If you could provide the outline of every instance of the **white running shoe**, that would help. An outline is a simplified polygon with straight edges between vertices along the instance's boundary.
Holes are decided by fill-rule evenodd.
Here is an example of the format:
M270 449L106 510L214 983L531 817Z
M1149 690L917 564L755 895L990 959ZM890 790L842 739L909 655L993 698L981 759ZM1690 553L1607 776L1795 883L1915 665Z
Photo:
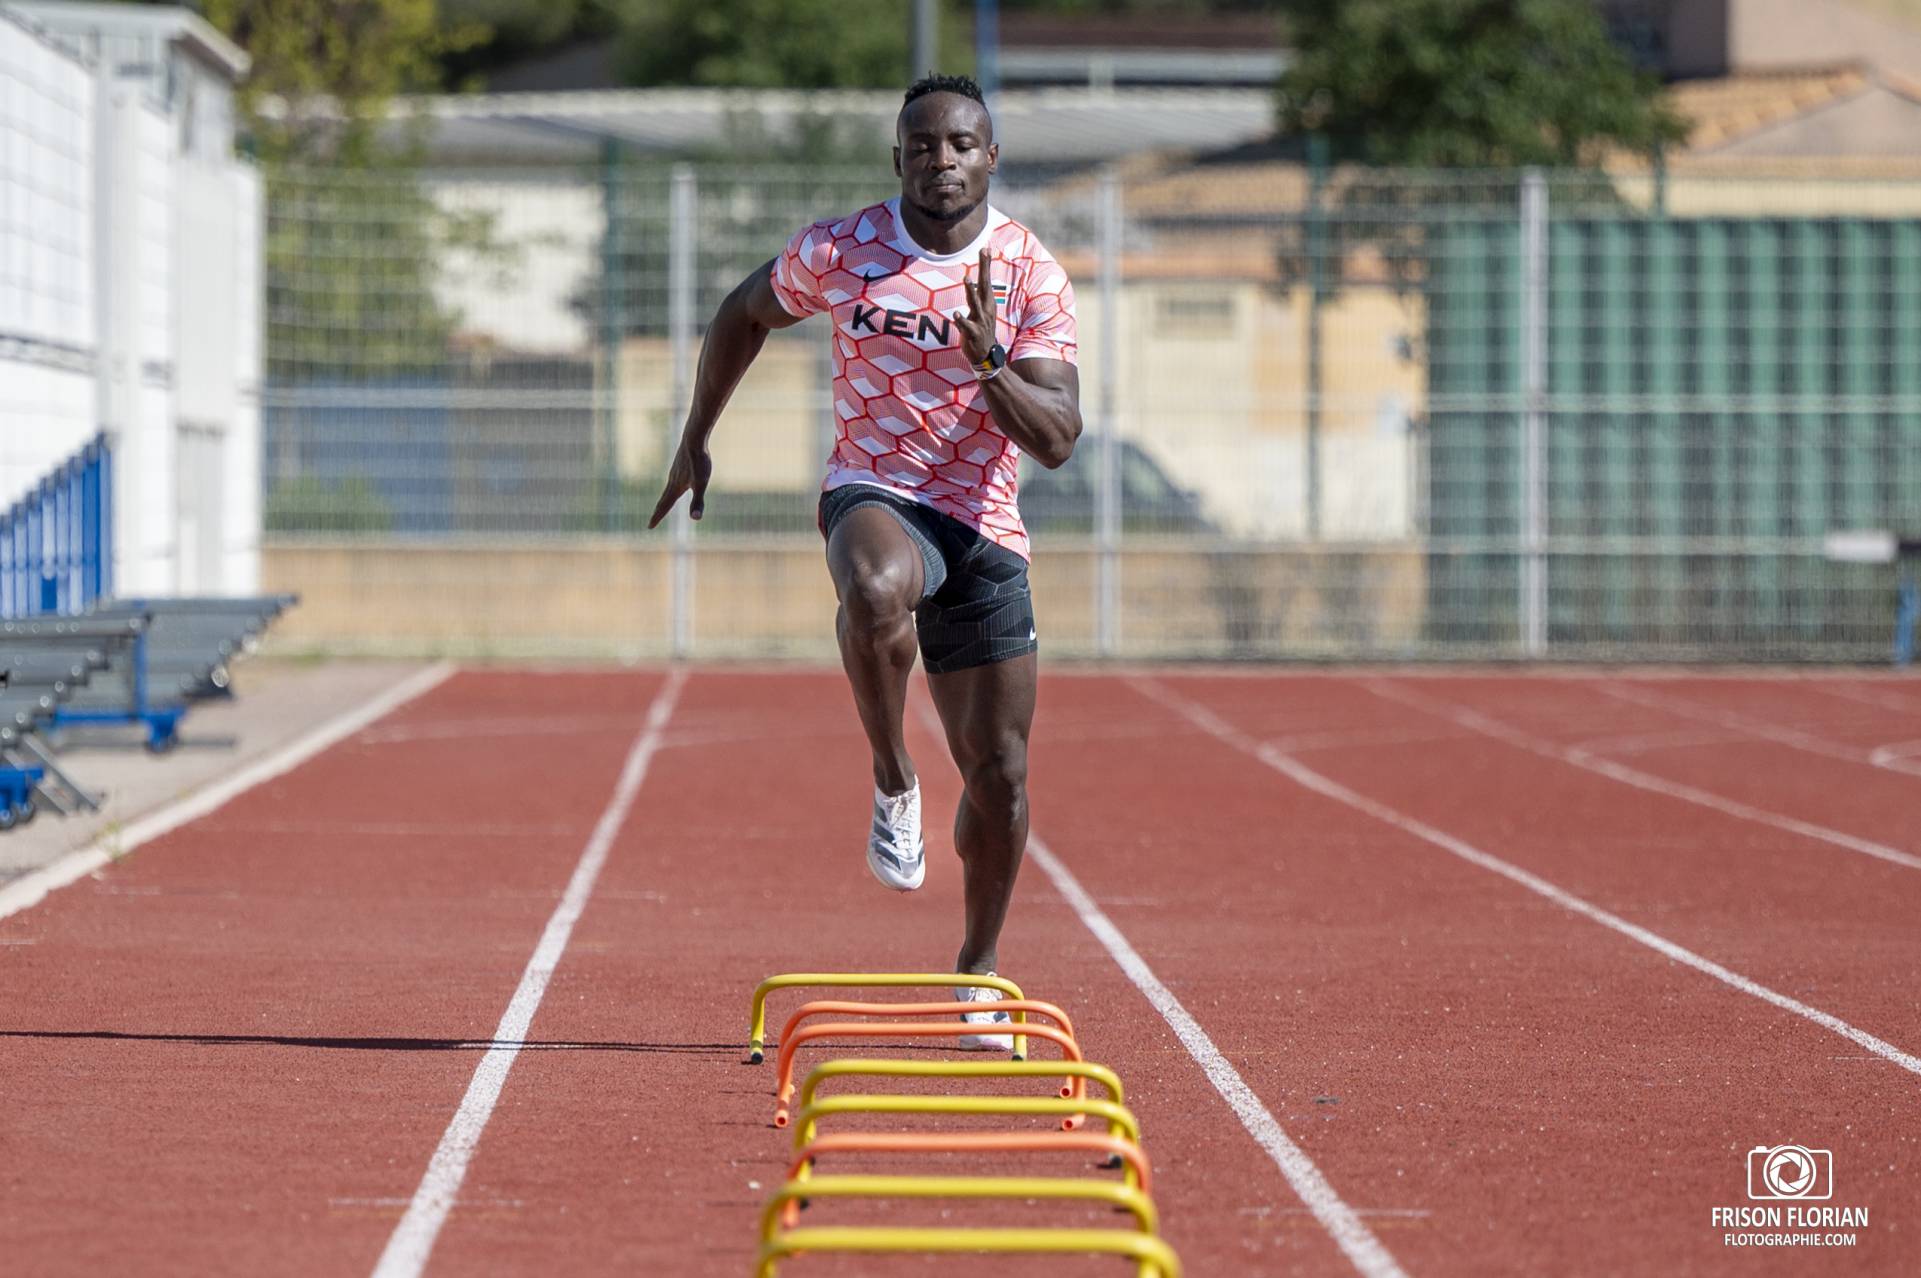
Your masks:
M979 1032L962 1034L956 1038L956 1046L962 1050L1012 1052L1014 1038L1009 1033ZM959 1002L971 1004L989 1004L1001 1001L1005 996L1001 990L989 987L956 987L953 994ZM963 1012L961 1019L968 1024L989 1027L1011 1026L1011 1016L1004 1010L980 1010Z
M886 795L876 787L873 818L867 850L867 862L873 874L884 886L897 891L913 891L922 885L925 873L924 841L922 836L920 792L917 783L901 795Z

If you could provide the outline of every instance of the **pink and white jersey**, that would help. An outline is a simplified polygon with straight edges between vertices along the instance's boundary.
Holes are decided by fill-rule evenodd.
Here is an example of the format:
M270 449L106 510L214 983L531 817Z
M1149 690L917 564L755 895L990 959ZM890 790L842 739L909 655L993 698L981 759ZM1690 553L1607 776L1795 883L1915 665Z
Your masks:
M977 240L955 254L935 254L912 242L900 222L897 198L839 219L817 222L797 233L775 264L771 282L781 306L797 318L830 311L835 327L833 392L838 431L823 490L853 483L876 484L952 516L1026 559L1030 546L1017 506L1018 446L996 426L952 316L968 309L962 283L985 247L993 251L998 337L1011 362L1034 357L1078 362L1074 294L1065 272L1026 227L992 209Z

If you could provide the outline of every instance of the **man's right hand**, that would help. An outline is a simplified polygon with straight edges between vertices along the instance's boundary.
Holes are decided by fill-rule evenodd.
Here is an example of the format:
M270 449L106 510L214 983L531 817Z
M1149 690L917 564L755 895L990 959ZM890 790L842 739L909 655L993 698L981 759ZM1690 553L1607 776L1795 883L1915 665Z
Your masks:
M705 491L712 471L712 460L706 449L692 446L683 439L670 466L662 494L648 523L649 530L656 528L683 494L691 490L690 517L698 521L703 515Z

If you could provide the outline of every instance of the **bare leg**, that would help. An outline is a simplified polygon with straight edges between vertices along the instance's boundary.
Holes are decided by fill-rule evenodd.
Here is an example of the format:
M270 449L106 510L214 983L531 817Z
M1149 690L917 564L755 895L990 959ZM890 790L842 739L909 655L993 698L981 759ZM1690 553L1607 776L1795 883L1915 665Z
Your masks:
M965 934L955 970L980 974L996 970L998 941L1025 849L1028 828L1027 747L1036 700L1037 658L1031 653L1005 661L928 677L929 688L965 786L954 825L956 846L963 863L966 911Z
M827 545L827 559L839 602L837 633L843 663L872 752L874 782L884 793L899 794L913 786L917 777L904 741L903 714L908 681L917 650L914 614L923 586L924 568L917 548L896 519L877 506L856 507L837 523Z

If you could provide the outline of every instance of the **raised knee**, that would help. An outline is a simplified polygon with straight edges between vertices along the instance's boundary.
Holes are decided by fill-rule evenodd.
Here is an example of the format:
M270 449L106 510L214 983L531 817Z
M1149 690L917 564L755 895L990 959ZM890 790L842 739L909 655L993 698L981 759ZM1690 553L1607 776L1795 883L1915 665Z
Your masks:
M850 622L863 627L897 621L912 610L912 583L908 569L895 563L882 563L858 570L843 590L842 603Z

